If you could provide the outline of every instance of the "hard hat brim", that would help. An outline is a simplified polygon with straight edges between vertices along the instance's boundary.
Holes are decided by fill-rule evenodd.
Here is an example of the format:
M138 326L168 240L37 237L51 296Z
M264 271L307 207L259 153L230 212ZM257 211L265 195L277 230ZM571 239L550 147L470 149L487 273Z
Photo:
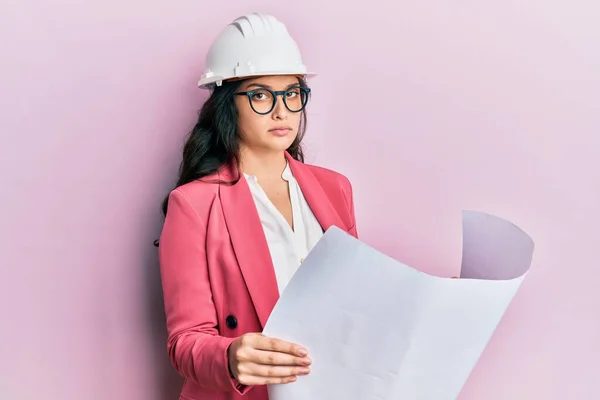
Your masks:
M229 81L241 80L260 77L265 76L276 76L291 75L295 75L303 77L310 78L317 76L317 73L311 72L278 71L261 71L254 73L246 74L239 76L224 77L222 76L213 76L209 78L204 79L200 79L197 84L199 88L206 89L212 88L220 82Z

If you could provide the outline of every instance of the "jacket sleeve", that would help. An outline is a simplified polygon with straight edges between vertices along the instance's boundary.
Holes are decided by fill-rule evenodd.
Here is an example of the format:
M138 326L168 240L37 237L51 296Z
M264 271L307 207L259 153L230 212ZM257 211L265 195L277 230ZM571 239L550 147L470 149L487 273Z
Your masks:
M243 395L251 387L238 384L229 374L227 350L234 338L229 338L218 335L217 327L218 323L209 280L206 253L206 226L183 192L175 188L169 195L168 210L160 237L159 256L168 339L167 344L168 355L176 371L185 378L199 385L223 391L235 391Z

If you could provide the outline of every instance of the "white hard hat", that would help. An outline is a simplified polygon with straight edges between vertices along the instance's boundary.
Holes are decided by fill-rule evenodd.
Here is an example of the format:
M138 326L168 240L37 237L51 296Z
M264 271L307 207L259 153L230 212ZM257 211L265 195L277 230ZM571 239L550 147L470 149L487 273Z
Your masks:
M312 76L316 74L308 72L302 60L300 51L295 41L289 34L284 24L272 16L259 13L255 13L240 17L225 27L212 44L206 56L205 69L197 85L202 88L209 88L215 85L220 86L224 80L230 79L264 75L289 75Z

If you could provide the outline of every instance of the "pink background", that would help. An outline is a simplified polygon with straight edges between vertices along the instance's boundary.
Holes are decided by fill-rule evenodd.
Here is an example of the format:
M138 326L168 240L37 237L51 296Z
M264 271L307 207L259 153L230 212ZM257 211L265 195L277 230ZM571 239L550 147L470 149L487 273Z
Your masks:
M160 231L159 201L174 182L182 138L193 123L205 93L195 88L207 48L219 29L236 16L255 10L273 13L286 22L304 51L307 64L321 75L312 82L314 92L308 138L309 161L340 170L354 182L360 233L366 242L422 270L445 275L456 273L460 260L460 209L475 208L511 218L533 236L537 246L533 268L464 389L461 400L552 399L600 399L600 381L597 377L600 348L600 261L600 169L597 160L600 130L600 8L595 1L382 1L352 4L339 1L253 1L250 7L238 1L213 2L203 1L59 1L7 0L0 11L0 182L2 279L0 285L0 398L5 399L102 399L157 400L177 398L179 380L167 363L159 277L153 241Z

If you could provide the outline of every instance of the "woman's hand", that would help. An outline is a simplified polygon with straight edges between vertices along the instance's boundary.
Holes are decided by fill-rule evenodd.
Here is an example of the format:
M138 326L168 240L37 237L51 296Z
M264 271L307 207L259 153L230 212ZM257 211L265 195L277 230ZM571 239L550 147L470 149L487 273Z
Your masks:
M228 350L229 367L234 378L243 385L259 385L288 383L295 381L297 376L308 374L311 361L305 349L298 345L273 338L267 337L259 333L250 333L242 336L233 341Z

